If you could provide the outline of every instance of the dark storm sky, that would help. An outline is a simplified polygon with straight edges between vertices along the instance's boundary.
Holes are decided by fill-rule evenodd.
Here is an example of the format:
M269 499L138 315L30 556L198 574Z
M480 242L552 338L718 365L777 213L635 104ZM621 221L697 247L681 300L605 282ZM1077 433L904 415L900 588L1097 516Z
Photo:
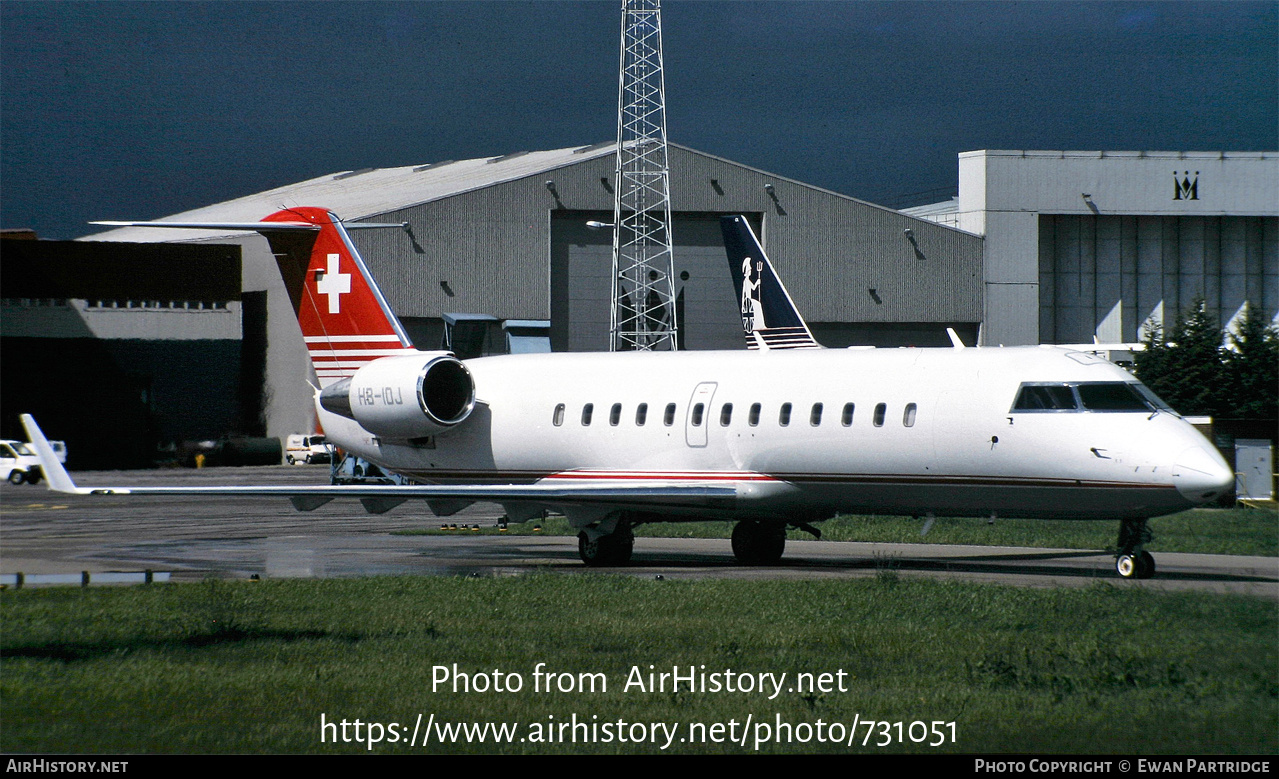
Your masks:
M593 143L615 138L619 2L48 3L0 1L0 227L34 227L43 237L68 238L90 233L89 219L153 218L345 169L395 166ZM856 197L887 204L908 193L956 186L956 153L980 148L1200 150L1274 150L1279 147L1279 6L1273 2L1031 2L669 2L663 8L669 138L674 142Z

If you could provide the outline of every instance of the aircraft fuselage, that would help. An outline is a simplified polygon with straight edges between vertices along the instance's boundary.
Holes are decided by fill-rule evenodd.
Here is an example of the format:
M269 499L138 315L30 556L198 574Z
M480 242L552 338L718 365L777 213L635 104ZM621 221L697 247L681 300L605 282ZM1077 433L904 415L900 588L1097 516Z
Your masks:
M656 353L576 353L498 356L465 361L475 383L477 404L469 419L444 433L412 441L379 439L349 419L318 409L330 441L385 468L431 483L621 482L631 484L730 483L738 493L734 507L666 509L664 519L745 518L813 521L844 513L1097 519L1145 518L1180 511L1215 497L1231 483L1230 469L1203 436L1176 414L1129 402L1125 408L1014 409L1024 384L1040 384L1068 398L1074 386L1107 389L1136 382L1128 372L1092 355L1049 346L984 349L870 349Z

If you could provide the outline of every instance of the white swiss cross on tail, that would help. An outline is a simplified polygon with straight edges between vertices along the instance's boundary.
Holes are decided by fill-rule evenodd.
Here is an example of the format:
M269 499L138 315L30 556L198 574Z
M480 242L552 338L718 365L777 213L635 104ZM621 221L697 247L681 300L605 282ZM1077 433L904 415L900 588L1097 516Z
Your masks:
M328 313L333 314L340 313L340 295L351 291L351 275L340 273L340 254L330 252L327 256L327 269L317 284L318 293L328 296Z

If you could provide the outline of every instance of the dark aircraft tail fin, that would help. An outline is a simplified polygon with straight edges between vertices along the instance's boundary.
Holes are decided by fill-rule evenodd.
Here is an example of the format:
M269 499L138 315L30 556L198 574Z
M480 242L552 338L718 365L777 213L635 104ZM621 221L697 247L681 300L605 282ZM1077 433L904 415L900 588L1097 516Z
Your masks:
M740 292L740 310L745 338L749 349L783 349L822 348L815 340L764 252L745 217L741 216L722 216L721 225L728 261L735 285Z

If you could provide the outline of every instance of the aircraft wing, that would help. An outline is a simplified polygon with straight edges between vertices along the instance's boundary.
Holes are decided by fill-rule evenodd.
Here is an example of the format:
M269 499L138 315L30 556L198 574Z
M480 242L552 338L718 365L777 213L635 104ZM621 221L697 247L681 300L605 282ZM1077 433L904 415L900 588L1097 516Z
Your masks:
M661 484L577 483L572 480L548 480L537 484L388 485L222 486L104 486L78 487L57 458L46 438L33 417L23 413L21 420L32 446L38 455L50 489L62 493L82 495L163 495L250 496L288 498L298 510L312 510L336 498L358 498L370 512L379 513L407 500L418 499L430 502L473 502L524 503L544 505L611 506L643 505L652 507L691 508L731 507L737 496L736 487L730 483L712 484Z

